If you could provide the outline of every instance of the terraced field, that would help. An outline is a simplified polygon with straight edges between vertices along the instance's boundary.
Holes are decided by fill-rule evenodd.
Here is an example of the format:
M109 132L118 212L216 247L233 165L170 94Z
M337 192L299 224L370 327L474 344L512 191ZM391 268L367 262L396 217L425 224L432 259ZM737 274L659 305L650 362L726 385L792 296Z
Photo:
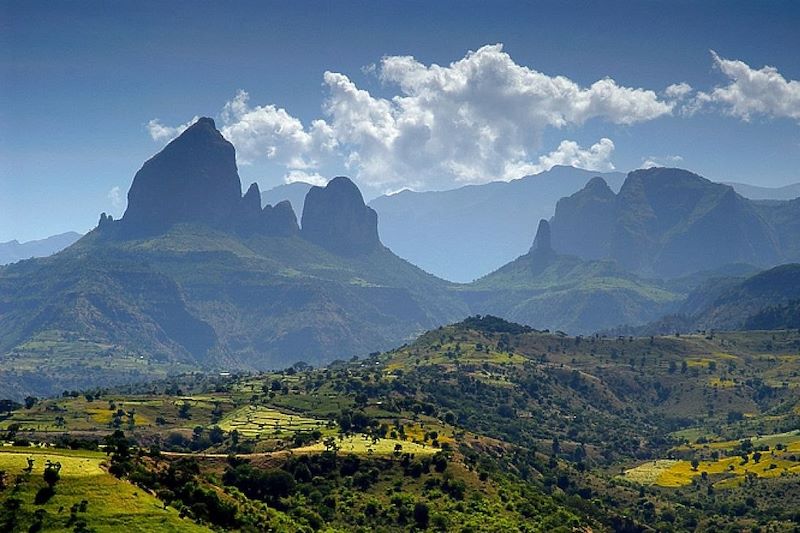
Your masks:
M294 414L285 413L268 407L248 405L231 412L220 421L219 427L225 431L237 430L239 434L251 438L262 438L283 435L287 432L309 431L318 430L323 433L335 433L335 426L331 427L328 421L309 418Z

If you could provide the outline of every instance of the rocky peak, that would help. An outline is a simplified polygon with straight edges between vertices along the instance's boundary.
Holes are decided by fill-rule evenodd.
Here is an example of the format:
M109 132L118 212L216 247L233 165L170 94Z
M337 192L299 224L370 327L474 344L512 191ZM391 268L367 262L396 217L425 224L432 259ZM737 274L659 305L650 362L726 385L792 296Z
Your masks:
M550 225L547 220L542 219L539 223L533 245L528 254L530 261L530 268L533 274L540 274L552 261L556 256L551 244L551 232Z
M128 206L122 220L124 231L129 234L150 234L164 231L174 224L184 222L200 222L214 227L228 228L241 203L241 185L237 170L233 145L225 139L216 128L213 119L201 118L170 143L160 152L146 162L136 174L128 194Z
M352 181L345 177L337 177L330 181L324 188L316 186L311 188L306 197L303 210L301 235L306 239L340 255L355 255L367 253L381 246L377 228L377 212L366 206L359 190Z
M545 252L552 251L550 226L547 220L541 219L538 226L536 235L533 243L532 250Z
M261 216L262 222L260 224L266 234L273 236L291 236L299 233L298 221L291 204L287 199L278 203L274 206L266 205L263 210Z
M245 211L261 211L261 196L259 188L257 183L252 183L243 197L243 207Z

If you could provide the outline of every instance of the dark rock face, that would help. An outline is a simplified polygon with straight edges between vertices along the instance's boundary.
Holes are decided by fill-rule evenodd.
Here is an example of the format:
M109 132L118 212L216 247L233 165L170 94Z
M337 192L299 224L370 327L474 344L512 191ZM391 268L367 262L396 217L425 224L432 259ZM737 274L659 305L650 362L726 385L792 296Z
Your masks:
M252 183L242 198L240 207L236 217L237 223L237 232L243 235L248 235L256 232L260 229L261 209L260 191L257 183Z
M337 177L329 182L325 187L312 187L306 197L302 217L302 237L339 255L357 255L367 253L381 246L377 229L377 213L366 205L358 188L347 177Z
M261 213L261 221L260 226L263 228L263 232L271 236L281 236L286 237L299 234L300 230L297 222L297 218L291 204L287 199L278 203L274 206L266 205Z
M551 239L551 229L547 220L541 219L539 223L531 251L539 251L546 252L552 250Z
M542 219L539 223L533 245L528 254L530 260L531 270L536 273L543 271L552 261L556 256L551 244L551 230L550 225L547 220Z
M145 163L135 176L128 194L128 207L122 219L122 226L125 233L131 235L160 233L176 223L187 222L198 222L220 228L230 228L235 225L233 218L242 202L241 185L236 166L234 148L215 127L214 121L209 118L201 118L152 158Z

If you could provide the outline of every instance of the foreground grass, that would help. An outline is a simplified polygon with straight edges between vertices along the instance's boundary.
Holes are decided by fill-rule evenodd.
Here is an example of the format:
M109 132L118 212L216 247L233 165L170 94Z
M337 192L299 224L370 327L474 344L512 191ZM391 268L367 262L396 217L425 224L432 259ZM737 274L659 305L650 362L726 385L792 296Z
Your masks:
M40 509L45 513L42 523L42 531L73 531L78 521L84 521L87 528L98 532L209 531L188 520L180 518L177 511L171 508L165 510L162 503L152 495L129 483L118 479L106 472L102 466L107 456L98 452L29 448L8 447L0 449L0 471L5 471L6 487L0 493L0 505L6 508L10 500L17 499L21 501L14 523L0 523L2 531L27 531L36 520L33 515ZM42 505L36 505L34 501L37 491L46 486L42 476L47 460L61 463L60 478L55 487L55 495ZM86 500L86 511L75 513L75 517L71 518L70 508ZM28 473L24 472L29 457L34 460L33 470ZM3 514L5 519L9 519L9 512L4 509Z

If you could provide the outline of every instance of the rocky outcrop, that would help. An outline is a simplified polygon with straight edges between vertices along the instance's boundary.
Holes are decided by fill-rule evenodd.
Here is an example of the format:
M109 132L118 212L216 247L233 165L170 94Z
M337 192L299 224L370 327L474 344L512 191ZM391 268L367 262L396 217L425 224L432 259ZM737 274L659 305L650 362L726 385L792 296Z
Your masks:
M588 259L600 259L608 253L608 246L615 215L614 205L617 197L602 177L593 177L585 187L572 195L559 200L556 206L556 213L551 222L555 247L558 252L576 255Z
M358 188L347 177L336 177L324 187L312 187L306 197L302 216L301 233L302 237L339 255L356 255L368 253L380 247L377 226L377 213L366 205Z
M214 227L226 229L234 225L239 208L242 202L241 185L237 170L233 145L225 139L216 128L213 119L201 118L147 162L136 174L128 194L128 206L122 219L123 233L130 235L144 235L162 232L177 223L198 222Z
M261 205L261 197L259 188L256 183L252 183L245 194L242 198L240 208L236 214L237 228L238 233L245 235L249 235L258 232L261 228L261 216L262 212Z
M546 219L542 219L539 223L533 245L528 254L531 270L536 273L543 271L552 261L556 256L551 243L551 230L550 225Z
M287 199L278 203L274 206L266 205L261 212L261 221L260 226L265 234L272 236L286 237L299 234L300 230L297 219L291 204Z
M551 231L550 226L547 220L541 219L539 223L531 251L536 251L547 252L552 251L551 238Z

